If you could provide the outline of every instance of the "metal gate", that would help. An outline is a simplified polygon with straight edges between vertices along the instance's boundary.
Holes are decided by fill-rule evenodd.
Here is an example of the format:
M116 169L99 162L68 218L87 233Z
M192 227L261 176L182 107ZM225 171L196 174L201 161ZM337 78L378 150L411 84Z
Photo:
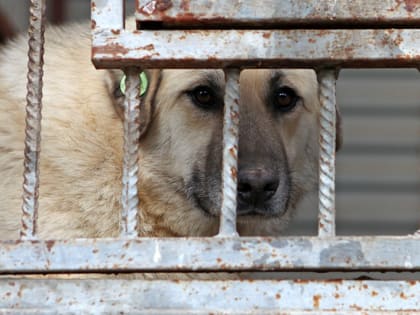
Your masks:
M123 0L92 0L93 62L97 68L123 68L127 76L124 129L125 149L120 239L36 240L36 223L42 70L43 14L46 2L32 0L29 100L26 132L24 202L21 240L0 242L0 273L10 277L0 279L0 313L81 314L115 313L140 314L200 314L204 313L237 314L259 313L264 314L409 314L420 313L420 282L403 280L325 280L324 271L349 271L420 272L420 231L404 237L335 237L335 82L339 68L420 67L420 4L419 0L327 1L302 0L282 3L273 0L241 1L138 0L136 15L141 31L124 30ZM138 238L136 234L138 204L137 179L138 158L139 68L224 68L227 74L223 139L223 197L220 230L218 236L202 238ZM320 169L319 186L319 232L317 237L238 237L235 226L238 117L238 83L240 68L313 68L317 70L321 93ZM318 272L317 280L225 280L221 274L220 280L137 280L107 279L105 274L117 272L129 273L148 272L212 272L237 271ZM104 278L64 279L54 275L62 272L75 273L100 273Z

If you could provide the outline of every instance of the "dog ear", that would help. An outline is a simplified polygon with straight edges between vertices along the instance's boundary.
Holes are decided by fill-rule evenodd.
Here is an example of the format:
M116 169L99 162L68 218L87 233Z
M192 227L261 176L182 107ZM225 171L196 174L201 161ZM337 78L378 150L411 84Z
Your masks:
M154 110L154 99L160 83L160 70L145 70L144 73L147 80L147 87L145 93L141 96L140 113L140 139L145 134L152 119ZM121 81L125 74L120 70L108 70L105 79L105 83L110 97L115 111L122 121L124 118L124 91L121 90ZM144 85L146 81L143 80Z

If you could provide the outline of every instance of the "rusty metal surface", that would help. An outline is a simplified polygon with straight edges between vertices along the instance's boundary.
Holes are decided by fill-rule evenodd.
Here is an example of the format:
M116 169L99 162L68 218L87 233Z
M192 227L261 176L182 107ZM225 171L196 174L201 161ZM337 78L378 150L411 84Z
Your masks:
M234 0L226 1L222 0L204 1L176 0L137 0L136 18L141 21L147 21L162 22L162 27L187 25L219 27L231 25L248 27L288 27L296 25L300 27L306 27L315 25L356 27L365 26L378 27L392 25L420 25L420 2L416 0L372 0L368 1L356 0L351 1L345 0L330 1L312 0L285 1L267 0L256 1L250 0Z
M0 309L10 314L22 314L21 311L55 312L55 314L195 314L318 314L322 312L329 314L391 314L420 314L420 281L412 281L287 281L174 281L106 280L102 279L90 280L35 280L11 279L9 280L0 280Z
M83 271L115 272L119 270L130 271L162 271L251 270L369 270L420 271L420 237L346 237L329 238L305 237L285 238L215 237L213 238L142 238L132 240L112 239L89 239L58 241L13 241L0 243L0 273L42 272Z
M336 89L337 69L329 69L327 70L322 70L318 72L318 78L320 90L320 113L319 162L319 217L318 234L320 237L335 236L335 171L336 117Z
M97 68L109 68L127 66L141 66L145 68L195 68L258 67L319 67L333 66L348 67L417 67L420 60L420 29L335 30L243 30L147 31L118 31L107 29L93 31L93 62Z
M91 25L92 29L99 28L120 29L124 28L124 0L91 0Z
M223 157L222 180L222 201L220 223L219 236L227 236L238 235L236 231L237 186L238 162L238 147L239 125L239 79L240 73L239 69L230 69L225 71L226 77L226 87L223 128Z
M25 139L24 162L24 174L22 216L21 239L34 239L36 232L36 223L38 207L39 181L39 163L41 132L42 87L44 45L45 13L46 5L45 0L37 1L33 0L30 4L29 47L28 57L27 94Z
M124 148L123 171L123 175L122 179L123 185L121 200L122 207L120 225L120 236L126 238L132 238L137 236L138 204L139 206L138 189L139 151L140 127L140 84L139 73L142 71L136 68L126 69L126 87L124 105L124 120L123 124L124 134Z

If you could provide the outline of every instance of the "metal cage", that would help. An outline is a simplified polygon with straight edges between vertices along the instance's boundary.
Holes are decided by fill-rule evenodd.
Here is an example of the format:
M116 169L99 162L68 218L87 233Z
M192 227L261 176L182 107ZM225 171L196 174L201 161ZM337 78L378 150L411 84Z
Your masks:
M32 0L25 165L24 201L21 240L0 242L0 273L12 277L0 280L0 313L69 313L200 314L204 313L243 314L253 313L270 314L420 314L420 282L403 280L376 281L372 280L324 280L321 273L317 280L225 280L186 280L58 279L33 275L29 279L21 276L25 274L85 273L188 272L292 271L307 272L341 271L420 272L420 231L404 237L335 237L335 84L339 68L420 67L420 3L416 1L377 0L371 1L312 1L304 0L282 3L273 0L253 1L233 1L138 0L136 14L139 30L131 31L124 29L124 0L92 0L92 60L97 68L123 68L127 76L124 128L124 166L120 239L36 240L36 226L42 73L44 0ZM202 238L138 238L136 233L138 205L137 178L138 163L139 71L147 68L223 68L227 75L223 137L223 198L220 230L218 236ZM319 232L317 237L239 237L236 232L236 183L239 99L238 81L241 68L313 68L317 70L321 93L321 117L319 175Z

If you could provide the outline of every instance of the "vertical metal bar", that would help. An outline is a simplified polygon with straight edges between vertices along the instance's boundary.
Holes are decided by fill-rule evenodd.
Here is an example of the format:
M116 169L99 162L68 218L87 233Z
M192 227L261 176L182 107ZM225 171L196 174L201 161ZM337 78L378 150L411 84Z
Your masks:
M39 163L41 122L43 61L44 47L45 11L46 5L45 0L31 0L30 7L29 44L28 61L26 118L25 139L24 162L24 174L22 214L21 239L34 239L36 232L36 224L38 208L39 182Z
M226 75L226 87L224 113L223 130L223 158L222 181L222 204L220 221L219 236L233 236L237 235L236 226L237 189L238 157L239 116L239 83L240 69L230 69L225 71Z
M320 114L320 136L319 141L320 145L319 164L319 220L318 233L319 237L335 236L335 161L336 127L336 81L338 73L337 69L326 69L318 72L318 79L320 86L320 101L321 105Z
M139 200L137 182L138 184L139 157L138 159L139 149L140 123L140 81L139 76L140 70L136 68L130 68L125 71L126 77L126 86L124 106L124 150L123 173L123 187L121 201L122 205L120 227L120 236L127 238L133 238L137 237L138 211Z

